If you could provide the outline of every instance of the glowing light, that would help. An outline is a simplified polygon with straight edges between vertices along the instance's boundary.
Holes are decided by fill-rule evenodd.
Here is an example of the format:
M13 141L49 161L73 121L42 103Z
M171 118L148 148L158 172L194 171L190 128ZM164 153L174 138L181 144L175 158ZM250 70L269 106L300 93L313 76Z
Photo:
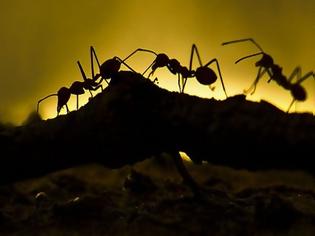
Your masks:
M180 151L179 153L181 157L184 161L191 162L192 162L188 155L184 152Z
M199 1L179 0L169 1L165 0L155 1L140 0L134 1L124 1L124 5L117 1L79 1L75 4L69 4L62 1L45 2L34 0L32 5L21 1L6 1L2 3L1 25L1 59L0 68L2 73L0 99L0 108L1 120L18 121L24 120L27 114L23 105L20 111L13 111L23 102L30 99L25 106L29 108L29 113L36 105L37 99L45 94L47 87L58 88L81 79L75 64L78 59L89 69L89 49L90 44L96 47L100 62L117 55L122 58L135 49L140 47L150 49L177 59L184 65L188 66L191 44L196 43L199 48L203 63L213 58L218 58L226 88L229 96L242 93L255 78L254 60L234 65L235 59L255 52L256 48L249 44L221 46L222 42L245 37L254 37L266 52L273 56L276 63L282 66L286 75L290 74L296 65L301 65L306 72L314 69L312 49L315 30L313 21L314 1L293 1L273 0L272 5L278 7L270 8L270 4L261 4L256 1ZM286 111L291 95L277 86L262 80L254 96L248 96L248 99L266 99ZM213 97L220 100L225 99L219 80L214 84L216 88L214 92L190 79L184 92L203 97ZM297 111L311 111L315 109L314 83L307 81L304 86L309 94L307 102L297 103ZM154 59L150 54L140 53L128 60L137 72L142 72ZM160 78L160 86L178 92L177 77L173 79L170 72L155 75ZM55 117L55 102L46 100L42 106L45 117ZM94 14L100 9L107 9L106 14ZM75 104L71 103L71 107L75 109Z

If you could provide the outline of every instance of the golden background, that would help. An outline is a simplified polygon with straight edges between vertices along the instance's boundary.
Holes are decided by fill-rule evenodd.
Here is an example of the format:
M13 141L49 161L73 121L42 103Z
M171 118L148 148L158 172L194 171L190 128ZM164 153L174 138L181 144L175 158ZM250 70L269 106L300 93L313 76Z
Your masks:
M75 62L80 60L88 74L90 75L89 46L93 45L97 51L99 59L103 61L114 56L125 57L135 49L141 47L168 54L172 58L176 58L184 65L188 65L191 47L193 43L197 45L204 63L214 58L219 60L226 89L229 95L242 93L244 89L248 88L255 78L257 70L254 64L256 57L235 65L234 60L258 51L251 43L244 43L222 46L221 42L242 38L253 37L268 54L272 55L276 63L282 66L285 75L289 76L296 65L301 65L304 73L315 69L315 51L313 46L315 35L315 23L314 18L315 0L234 0L169 0L153 1L145 0L111 1L97 0L81 1L59 0L53 1L31 0L14 0L1 3L0 10L1 38L0 69L1 73L0 86L0 118L1 122L21 123L31 111L36 109L37 101L48 94L56 93L61 86L69 87L74 80L83 80ZM285 110L291 101L290 93L279 87L275 82L267 83L267 78L263 78L257 88L255 95L247 98L254 100L264 99ZM194 95L224 99L220 83L216 82L215 92L191 79L187 84L186 92ZM314 79L308 79L304 84L308 93L308 100L293 107L297 111L306 111L313 112L315 108ZM151 54L140 53L128 60L128 64L140 72L154 59ZM154 75L160 78L160 86L172 90L178 90L176 77L172 76L167 70L162 69ZM56 98L50 98L41 103L40 112L44 118L52 118L56 116ZM70 111L75 109L75 96L69 104ZM87 96L79 100L82 105L87 102ZM211 66L216 72L216 66Z

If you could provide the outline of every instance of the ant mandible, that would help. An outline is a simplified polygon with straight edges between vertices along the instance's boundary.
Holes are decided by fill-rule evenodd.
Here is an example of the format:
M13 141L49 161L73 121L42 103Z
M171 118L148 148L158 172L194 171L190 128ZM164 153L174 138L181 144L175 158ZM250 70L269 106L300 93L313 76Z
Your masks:
M144 49L138 48L134 53L137 51L144 51L152 53L156 56L155 60L152 63L144 72L143 75L150 67L152 70L149 75L149 77L154 74L155 70L158 68L167 67L169 71L175 75L178 74L178 82L179 90L182 94L184 92L185 86L188 78L196 77L198 82L203 85L211 85L217 80L217 76L215 72L210 68L208 66L215 62L216 63L223 89L226 96L228 98L222 77L220 67L217 59L213 59L204 65L202 65L201 59L196 45L194 43L191 50L190 63L189 69L186 67L181 65L178 60L174 59L170 59L166 54L162 53L157 54L157 53L151 50ZM195 70L197 71L192 70L192 66L194 53L198 54L197 55L200 66Z
M40 103L48 98L53 96L57 96L58 97L57 108L57 114L58 116L63 106L66 106L67 113L69 113L69 109L67 105L68 102L72 94L76 95L77 99L77 111L79 107L79 95L80 95L84 94L85 90L85 89L90 91L91 96L93 96L91 90L95 91L96 90L101 87L102 89L102 85L100 85L94 80L86 77L85 73L80 62L78 61L77 61L81 74L84 80L85 81L77 81L73 82L70 88L64 87L60 88L56 94L51 94L39 100L37 104L37 113L39 113L39 107Z
M311 76L315 77L315 72L311 71L302 76L302 70L300 66L296 67L288 78L282 73L282 68L278 65L274 63L273 59L270 55L266 54L260 46L254 39L250 38L243 39L235 40L222 43L222 45L226 45L234 43L249 41L253 43L260 51L260 52L243 57L237 60L235 63L236 64L241 61L248 58L260 55L262 55L261 59L255 63L255 66L259 68L256 78L250 88L244 91L246 95L251 91L250 95L254 94L257 85L260 79L266 72L270 78L269 77L268 84L272 79L285 89L290 91L293 98L292 102L291 102L287 111L288 113L295 101L305 101L307 97L307 94L305 90L300 84L305 80ZM292 81L295 76L297 80L294 84Z

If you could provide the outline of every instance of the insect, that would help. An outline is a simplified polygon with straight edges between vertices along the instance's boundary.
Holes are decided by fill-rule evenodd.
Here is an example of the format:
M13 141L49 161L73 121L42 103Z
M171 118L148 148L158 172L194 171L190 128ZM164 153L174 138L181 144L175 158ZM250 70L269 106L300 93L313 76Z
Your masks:
M92 80L96 81L99 77L100 78L99 85L104 79L107 84L109 84L108 80L112 78L114 74L118 72L120 70L121 64L125 65L127 68L136 73L129 65L124 62L136 52L134 52L123 60L116 56L112 58L105 61L104 63L100 64L95 50L93 46L91 46L90 49L90 53L92 72ZM95 74L94 69L94 59L95 59L99 68L99 73Z
M79 95L81 95L85 93L84 89L85 90L89 90L89 91L92 97L91 89L92 90L94 91L103 86L94 80L86 77L85 73L79 61L77 61L81 74L84 80L85 81L77 81L73 82L70 88L64 87L60 88L56 94L51 94L39 100L37 104L37 113L39 113L39 107L40 103L48 98L53 96L57 96L58 97L57 108L57 114L58 116L63 106L66 106L67 113L69 113L69 109L67 104L72 94L76 95L77 99L77 110L79 107Z
M149 76L153 75L157 68L167 67L169 71L175 75L178 74L178 82L179 92L183 93L186 85L187 79L195 77L200 84L205 85L210 85L217 81L217 75L211 68L207 67L213 63L216 63L223 89L226 96L228 98L222 77L220 67L217 59L213 59L204 65L202 64L201 59L197 47L194 43L192 46L189 66L189 70L187 67L181 65L179 61L175 59L170 59L166 54L162 53L157 53L153 51L144 49L136 49L142 51L146 51L152 53L156 56L155 60L152 63L143 74L150 68L152 69ZM196 53L200 66L196 70L192 70L193 58L195 53Z
M266 72L269 77L268 84L272 79L278 84L285 89L290 91L293 98L292 102L291 102L287 111L288 113L295 101L305 101L307 97L307 94L305 90L301 85L303 81L312 76L315 78L315 72L311 71L302 76L302 70L300 66L297 66L293 71L289 77L286 77L282 72L282 67L274 63L273 59L270 55L266 54L260 46L254 39L250 38L243 39L235 40L222 43L222 45L226 45L234 43L249 41L253 43L259 50L260 52L243 57L237 60L235 64L245 59L256 56L262 55L262 58L255 63L255 66L258 67L258 72L256 78L248 90L244 90L245 94L254 94L257 85L259 81ZM297 78L296 82L292 82L295 76Z

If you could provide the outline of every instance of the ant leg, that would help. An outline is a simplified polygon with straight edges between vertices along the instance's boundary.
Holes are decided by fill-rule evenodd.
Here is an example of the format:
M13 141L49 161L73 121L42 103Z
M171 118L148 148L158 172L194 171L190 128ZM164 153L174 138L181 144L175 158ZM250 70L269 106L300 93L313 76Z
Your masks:
M296 83L299 84L301 83L308 78L308 77L313 76L314 80L315 78L315 73L312 71L309 72L299 79L298 79Z
M151 69L153 70L149 73L148 78L152 76L153 76L153 75L155 71L156 70ZM149 66L149 68L150 68L150 67Z
M157 53L151 50L140 48L137 49L129 55L124 59L123 60L124 62L132 56L139 51L151 53L155 55L156 57L157 55Z
M193 63L194 54L198 55L197 56L198 61L200 66L202 66L202 62L201 59L197 46L194 44L193 43L191 50L189 65L189 71L192 71L192 67ZM183 84L182 89L184 92L185 85L186 87L187 79L189 78L182 78L183 80L182 84Z
M154 60L145 70L142 74L142 77L153 65L154 63L155 65L156 60ZM150 77L151 73L154 74L151 72L148 77Z
M96 53L96 52L93 46L91 46L90 49L90 54L91 66L92 80L96 81L100 76L100 74L96 74L95 76L94 67L94 57L98 65L99 69L99 72L101 67L101 66L97 56ZM103 79L104 79L108 86L109 84L109 82L105 79L101 78L102 79L98 82L101 83Z
M292 72L288 79L288 82L291 82L296 75L297 81L299 81L301 77L302 70L300 66L297 66Z
M245 90L244 91L245 94L247 95L249 93L252 95L253 95L256 89L256 87L261 77L265 74L267 70L263 70L262 72L262 67L259 67L259 68L256 78L253 83L250 87L249 89ZM250 91L251 91L253 92L250 93Z
M194 53L196 53L200 66L202 66L201 58L197 47L195 44L193 44L191 50L190 60L189 67L189 71L193 70L192 69L192 66Z
M224 91L226 98L228 98L228 95L227 95L223 80L221 73L220 67L217 59L216 58L211 60L204 66L207 67L214 62L216 63L217 69L219 73L219 76L221 81L222 87Z
M77 107L76 107L78 111L79 105L79 95L76 95Z
M140 48L137 49L129 55L124 59L122 61L124 62L132 56L139 51L151 53L155 55L155 56L159 55L157 53L151 50ZM146 69L142 74L143 75L146 73L149 68L151 68L151 66L155 63L155 59L154 62L152 62L150 66L147 68Z
M93 96L91 92L92 91L90 90L95 91L101 87L101 88L103 92L103 88L101 84L99 85L98 85L95 87L91 87L89 90L93 98Z
M293 104L294 104L296 100L294 99L293 99L289 106L287 110L287 114L289 112Z
M67 104L65 104L67 112L67 115L69 113L69 109Z
M87 78L83 68L80 62L78 60L77 63L79 67L81 74L85 82L87 79Z
M133 69L121 59L120 58L115 56L114 58L118 60L118 61L124 65L133 72L135 73L137 72Z
M263 51L263 50L257 42L252 38L244 38L246 39L242 39L230 41L222 43L223 46L226 45L234 43L236 43L248 41L252 42L262 53Z
M95 50L93 46L91 46L90 49L90 53L91 67L92 79L94 80L95 75L94 70L94 58L95 58L99 68L101 67L99 66L101 66L99 61Z
M183 88L182 87L183 91L184 91L187 81L188 78L183 78L182 76L182 80Z
M179 72L178 74L178 85L180 93L182 93L183 92L181 84L181 78Z
M182 74L181 76L181 80L182 88L182 93L184 93L185 86L187 79L188 78L183 78Z

